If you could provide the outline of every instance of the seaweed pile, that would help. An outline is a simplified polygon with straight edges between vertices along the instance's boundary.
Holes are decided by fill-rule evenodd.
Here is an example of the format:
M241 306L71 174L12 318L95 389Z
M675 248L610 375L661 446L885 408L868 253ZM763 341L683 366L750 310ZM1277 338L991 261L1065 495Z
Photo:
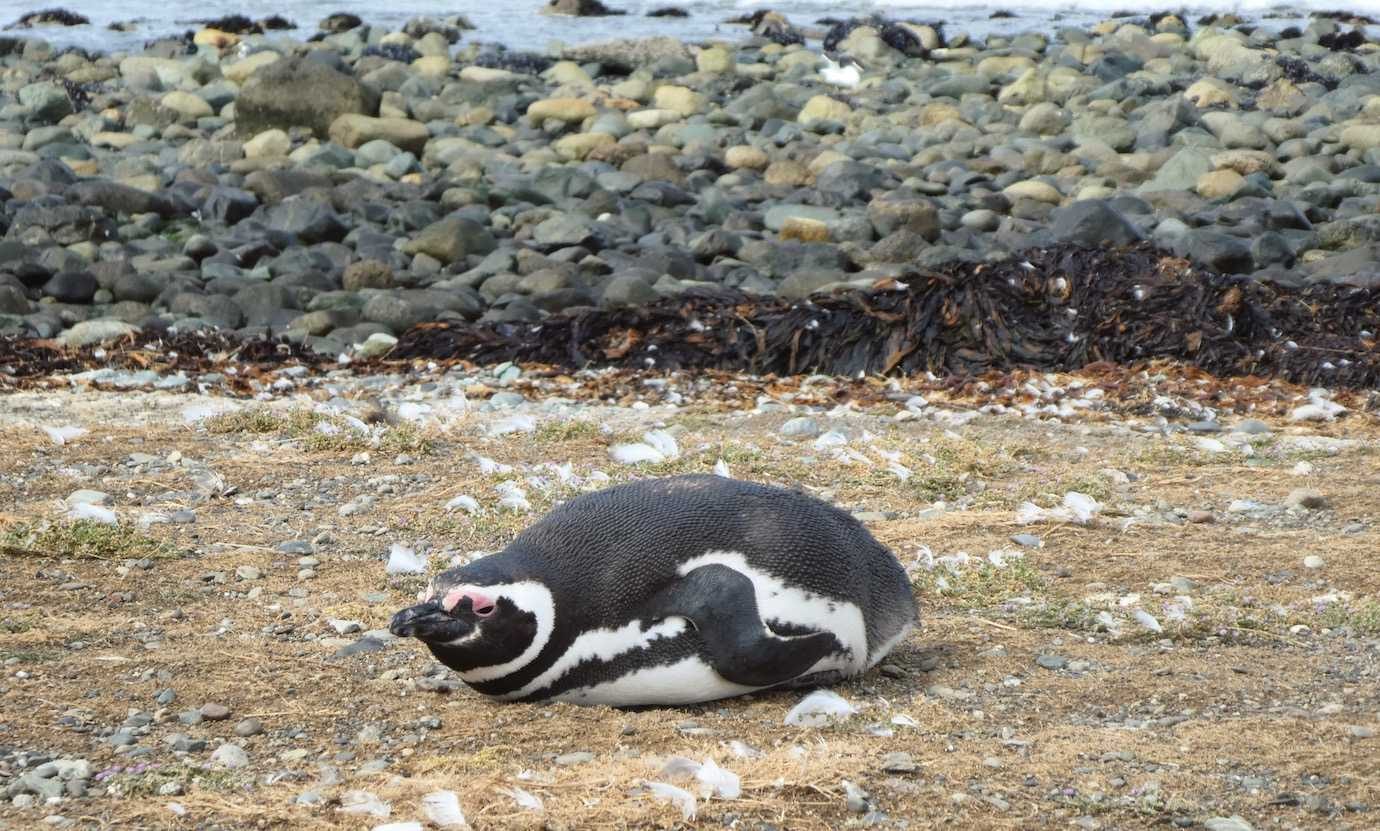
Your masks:
M1250 376L1339 389L1380 389L1380 291L1328 282L1293 287L1205 271L1148 244L1120 248L1053 247L994 264L955 263L940 270L902 270L866 290L848 289L796 303L723 289L701 289L636 308L571 310L535 324L423 324L404 333L386 357L354 364L361 372L412 361L466 361L483 365L511 361L576 369L599 367L660 370L712 370L782 376L816 374L851 377L881 374L965 378L1015 370L1074 371L1097 364L1132 366L1170 360L1222 377ZM223 333L149 331L105 347L65 348L53 341L0 337L0 383L109 366L208 373L231 362L250 376L287 365L336 366L336 359L283 340L240 340Z
M199 330L173 333L147 330L100 346L68 348L53 340L0 337L0 391L18 385L14 382L102 369L149 370L162 375L177 373L194 374L231 372L224 380L230 389L247 393L254 392L253 382L272 382L271 373L286 366L328 367L336 364L336 357L320 355L297 344L278 339L244 339L229 333Z
M638 308L581 311L552 317L539 324L468 325L430 324L405 332L387 359L463 359L483 364L505 361L547 363L566 367L609 366L671 370L700 368L786 375L802 373L838 375L931 373L941 376L962 376L1020 368L1070 372L1095 363L1135 364L1170 358L1220 376L1260 376L1335 388L1364 389L1380 387L1380 358L1374 334L1380 330L1380 292L1327 282L1296 288L1204 271L1150 245L1116 249L1061 247L1037 250L997 264L955 264L940 271L904 271L866 291L850 289L804 303L758 298L723 290L697 291Z

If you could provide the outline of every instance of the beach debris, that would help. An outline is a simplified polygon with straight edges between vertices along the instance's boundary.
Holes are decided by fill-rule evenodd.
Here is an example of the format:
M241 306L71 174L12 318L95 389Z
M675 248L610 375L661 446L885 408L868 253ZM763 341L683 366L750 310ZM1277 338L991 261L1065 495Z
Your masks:
M420 555L413 549L394 542L390 547L389 557L386 567L386 573L391 575L402 574L418 574L425 573L427 569L427 558L425 554Z
M1041 522L1070 522L1086 526L1103 508L1092 496L1076 491L1069 491L1065 495L1060 506L1047 509L1030 502L1025 502L1020 505L1016 513L1016 521L1020 524L1029 524Z
M350 790L343 793L340 798L340 805L338 809L341 813L365 815L380 818L387 818L391 813L391 806L371 792L363 790Z
M48 435L50 439L55 445L62 446L88 433L87 429L71 425L54 427L42 426L42 430Z
M427 794L423 797L421 803L423 813L429 822L444 831L452 831L468 828L468 824L459 803L458 796L451 790L439 790Z
M1142 609L1136 609L1133 613L1133 618L1142 626L1148 630L1155 633L1163 633L1163 628L1159 621L1150 613Z
M710 758L706 758L703 763L696 762L692 759L681 756L673 756L666 761L660 772L660 777L674 781L694 779L700 797L707 800L713 797L729 800L736 799L741 795L741 783L738 775L721 767Z
M526 491L514 481L507 480L497 484L494 489L500 496L498 505L500 509L523 513L532 511L532 506L528 500Z
M833 721L846 720L858 712L854 706L835 692L821 689L810 693L790 710L784 720L784 725L815 727L823 726Z
M78 521L85 520L114 526L118 521L114 511L100 505L87 502L78 502L70 507L67 517Z
M495 788L496 790L512 799L520 809L536 812L543 812L545 803L539 797L519 786Z
M537 425L534 417L527 414L516 414L490 423L485 430L489 437L498 437L515 433L530 433L535 432Z
M678 458L680 454L678 444L673 436L663 430L652 430L644 433L640 443L627 443L614 445L609 448L610 458L619 463L629 465L644 463L658 464Z
M665 783L648 781L643 783L643 787L660 801L670 802L680 810L684 819L689 822L695 818L697 811L697 801L694 795L684 789Z
M454 497L446 502L443 509L448 512L459 509L469 514L477 514L481 510L478 501L469 495L462 494Z
M490 476L495 475L502 475L511 473L513 469L511 465L500 463L490 458L475 454L472 458L478 466L482 475Z

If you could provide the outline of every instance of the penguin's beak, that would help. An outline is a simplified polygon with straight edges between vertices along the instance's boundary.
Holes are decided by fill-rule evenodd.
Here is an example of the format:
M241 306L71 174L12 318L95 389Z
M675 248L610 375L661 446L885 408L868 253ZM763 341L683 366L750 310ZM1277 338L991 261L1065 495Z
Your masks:
M425 642L449 642L468 635L473 628L470 624L449 614L434 600L398 611L393 617L388 630L397 637L415 637Z

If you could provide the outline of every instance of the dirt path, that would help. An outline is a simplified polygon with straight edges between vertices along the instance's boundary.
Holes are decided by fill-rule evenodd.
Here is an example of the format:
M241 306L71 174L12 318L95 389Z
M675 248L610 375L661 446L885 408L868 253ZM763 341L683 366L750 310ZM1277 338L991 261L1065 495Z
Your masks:
M643 384L607 403L590 402L589 384L556 377L524 389L524 403L491 376L447 374L428 383L300 378L264 404L168 393L22 392L0 397L0 711L0 828L35 828L44 819L78 828L362 828L422 818L420 797L439 788L455 791L473 828L848 827L970 828L1375 827L1380 810L1380 528L1380 427L1364 413L1320 423L1223 415L1221 433L1184 429L1194 419L1137 415L1060 378L1075 408L1058 421L914 402L898 394L861 408L801 407L829 397L792 391L739 408L697 399L692 385ZM801 693L762 695L699 708L639 712L487 703L459 685L415 644L371 636L423 581L384 573L392 544L427 553L432 568L500 546L559 498L602 480L712 469L721 459L738 477L804 486L856 511L913 571L925 624L880 671L835 689L860 711L848 720L814 729L782 725ZM641 790L643 781L672 782L661 770L672 756L712 760L741 777L741 797L698 799L696 820ZM680 457L635 469L612 462L607 448L653 427L675 434ZM1093 520L1017 522L1023 502L1052 509L1072 490L1098 503ZM63 501L82 488L105 493L119 525L70 521ZM509 480L522 486L533 512L500 511L495 485ZM366 793L391 808L387 817L342 811ZM88 431L60 446L39 428L64 424ZM444 507L462 493L480 502L478 515ZM86 760L54 773L48 759ZM540 811L519 806L523 791L541 801Z

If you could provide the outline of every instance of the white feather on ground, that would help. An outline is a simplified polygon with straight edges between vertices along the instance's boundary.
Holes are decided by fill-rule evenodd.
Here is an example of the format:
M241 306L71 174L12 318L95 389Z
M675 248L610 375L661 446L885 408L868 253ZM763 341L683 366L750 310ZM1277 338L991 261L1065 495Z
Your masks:
M495 491L499 493L500 499L498 504L499 508L516 512L529 512L533 509L527 498L526 491L513 481L504 481L495 486Z
M391 547L386 569L386 574L402 574L425 573L427 568L427 560L426 555L418 555L413 549L394 543Z
M1088 495L1073 490L1065 494L1062 504L1056 508L1045 509L1031 502L1025 502L1020 505L1016 513L1017 524L1028 524L1040 522L1072 522L1082 525L1087 524L1102 510L1102 505Z
M182 416L185 424L194 425L205 419L240 409L238 405L226 403L202 403L188 406L182 409Z
M539 797L520 787L515 786L510 788L500 787L495 789L514 800L518 807L525 810L540 812L544 810L544 803Z
M455 497L450 500L445 504L444 509L449 512L458 508L470 514L477 514L480 510L480 504L471 496L462 494Z
M813 445L816 450L824 450L843 446L847 444L848 440L847 436L840 432L831 430L822 434L816 438Z
M1150 631L1157 633L1163 633L1163 627L1156 618L1148 612L1141 609L1135 609L1133 616L1137 622Z
M731 800L737 799L741 794L741 781L738 775L717 765L712 759L707 758L694 774L696 779L700 784L700 795L707 799L711 794L722 799Z
M532 416L524 414L518 414L490 423L486 431L489 436L496 437L518 432L531 433L535 431L537 426L535 420Z
M643 441L650 445L669 459L677 458L681 453L675 438L671 434L661 430L653 430L643 433Z
M414 422L419 422L423 420L433 411L431 405L414 402L404 402L399 404L396 410L397 417L405 421Z
M387 803L380 800L377 796L370 792L361 790L351 790L342 794L339 812L351 814L363 814L380 818L387 818L391 813L391 806Z
M439 790L426 794L422 799L422 810L429 822L441 829L448 831L468 828L467 822L459 803L457 795L453 792L448 790Z
M695 818L697 810L697 802L695 796L689 792L678 787L664 783L648 781L643 784L659 800L671 802L679 808L685 820L689 821Z
M713 473L718 476L725 478L732 478L728 464L721 458L719 458L713 468Z
M660 777L673 781L679 781L693 779L698 783L696 787L700 797L706 799L716 796L722 799L737 799L741 794L741 783L738 775L717 765L712 759L706 758L702 764L684 756L672 756L663 766L660 772Z
M72 506L68 513L68 517L75 520L86 520L111 525L117 524L117 517L114 511L98 505L82 502Z
M646 462L660 463L678 458L681 453L675 438L665 431L653 430L642 434L643 442L613 445L609 449L610 457L618 463L632 465Z
M513 470L510 465L499 463L492 459L482 456L477 455L473 457L480 470L481 474L486 475L500 475L509 473Z
M660 463L665 461L665 456L651 446L642 443L612 445L609 449L609 453L612 460L620 464L633 465L647 462L652 463Z
M53 427L43 426L42 429L56 445L62 446L88 433L86 429L80 427L69 425Z
M833 720L845 720L858 712L854 706L836 693L829 690L816 690L808 695L790 710L784 720L784 725L816 727L825 725Z
M401 822L387 823L382 825L374 826L372 831L424 831L424 827L420 822L414 821L403 821Z

